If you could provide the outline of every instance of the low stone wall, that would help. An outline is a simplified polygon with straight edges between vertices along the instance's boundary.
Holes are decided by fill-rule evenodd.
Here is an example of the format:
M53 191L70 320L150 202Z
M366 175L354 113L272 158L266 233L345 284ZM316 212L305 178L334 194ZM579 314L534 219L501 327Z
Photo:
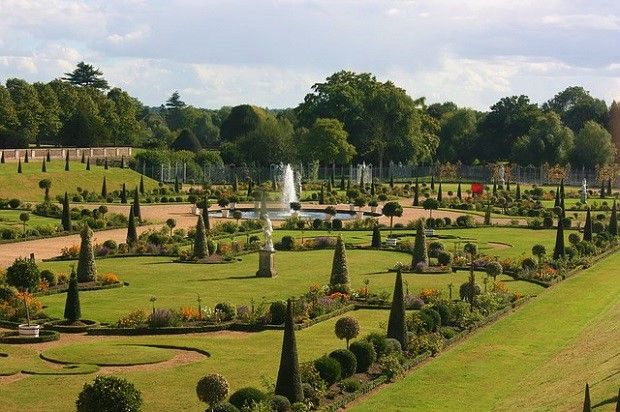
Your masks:
M16 161L20 158L23 159L27 151L30 160L42 159L46 157L49 151L50 159L65 159L68 153L71 160L80 160L83 153L86 157L97 158L103 158L108 157L113 158L128 157L132 157L132 147L103 147L81 148L68 147L64 148L58 147L52 147L48 148L40 148L2 149L6 161Z

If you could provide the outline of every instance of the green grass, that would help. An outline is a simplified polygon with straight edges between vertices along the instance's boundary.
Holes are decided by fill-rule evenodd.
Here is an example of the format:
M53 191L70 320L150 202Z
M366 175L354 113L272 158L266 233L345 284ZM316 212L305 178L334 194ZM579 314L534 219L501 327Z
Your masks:
M618 344L620 337L620 286L617 269L620 264L620 254L615 254L586 271L552 288L514 314L505 318L413 372L401 381L387 387L351 410L359 411L375 411L390 405L391 410L497 410L581 410L585 383L590 382L592 404L601 406L594 410L613 410L615 403L611 403L618 392Z
M38 185L39 181L43 179L50 179L52 183L50 194L52 198L65 192L77 193L77 187L100 194L104 175L105 176L108 191L120 190L124 182L128 189L133 189L139 184L140 174L130 169L111 168L107 170L102 166L91 165L91 171L86 171L86 165L76 161L70 162L70 172L64 170L65 160L53 160L47 164L47 173L42 173L41 168L41 159L26 164L22 162L22 174L17 174L17 163L10 163L0 164L0 198L17 198L23 201L36 202L42 201L44 192ZM149 178L144 177L145 189L150 190L157 187L157 182Z
M201 296L203 306L214 307L219 301L250 305L253 298L257 304L263 299L268 302L298 296L306 292L311 285L325 285L329 281L333 250L319 250L303 252L276 252L275 263L278 274L277 278L258 278L254 275L258 267L258 254L243 255L237 263L208 265L173 263L170 257L147 257L104 259L97 261L98 273L114 272L124 281L129 283L129 287L82 292L80 296L83 317L106 322L115 322L124 314L137 309L150 310L151 304L149 300L152 295L156 297L155 307L177 308L197 305L197 294ZM386 271L397 262L409 262L411 256L404 253L387 251L347 250L350 279L354 289L363 288L365 279L370 280L370 292L392 292L394 274ZM436 288L448 292L447 284L459 285L467 280L467 275L464 271L455 274L429 275L406 274L405 280L410 291L417 292L424 288ZM55 317L63 316L66 293L41 297L46 313ZM510 289L524 294L536 294L541 290L540 286L503 276L498 279L506 283ZM68 272L71 262L54 262L41 265L57 272Z
M96 351L92 351L92 343L84 343L63 347L53 348L42 353L46 360L68 364L90 364L102 366L113 365L137 365L162 362L171 359L174 355L173 350L143 346L128 346L117 344L99 344Z
M25 211L19 210L0 210L0 228L13 228L21 231L23 229L23 225L19 218L20 214ZM32 213L30 213L30 218L25 228L35 228L38 226L58 226L60 223L60 219L39 216Z

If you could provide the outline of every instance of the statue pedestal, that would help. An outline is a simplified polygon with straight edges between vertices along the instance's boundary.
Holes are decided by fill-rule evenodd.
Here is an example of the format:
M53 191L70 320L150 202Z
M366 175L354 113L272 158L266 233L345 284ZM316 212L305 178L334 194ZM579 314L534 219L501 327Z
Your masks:
M261 249L259 252L259 268L255 275L258 277L276 277L277 273L274 268L273 260L273 256L275 253L275 251Z

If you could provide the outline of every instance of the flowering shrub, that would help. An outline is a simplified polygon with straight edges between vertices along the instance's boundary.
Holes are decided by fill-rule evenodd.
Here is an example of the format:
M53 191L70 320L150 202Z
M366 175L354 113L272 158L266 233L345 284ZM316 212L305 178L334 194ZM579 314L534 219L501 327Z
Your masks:
M61 251L61 257L66 258L74 258L78 257L80 248L79 249L79 245L71 245L73 246L62 248Z
M98 281L102 283L104 285L108 285L113 284L121 282L120 281L117 275L113 273L106 273L98 276Z
M67 274L63 273L58 273L57 276L57 284L59 285L63 285L68 283L69 278Z
M116 326L123 328L129 328L138 326L146 323L147 317L143 310L136 310L131 312L130 312L122 317L118 320Z
M11 320L18 320L26 318L27 314L24 304L24 298L29 309L28 310L31 317L38 317L39 313L42 309L42 304L38 299L28 292L18 292L13 296L7 297L9 298L0 302L0 319Z
M442 293L440 290L431 288L424 288L420 293L420 298L426 303L431 303L441 298Z
M493 284L492 291L492 292L503 293L510 293L508 288L504 282L496 282Z
M200 314L196 308L192 307L181 307L179 311L180 318L184 321L192 321L200 319Z
M405 305L407 309L419 310L423 307L425 303L423 299L414 295L408 293L405 297Z
M161 308L156 310L149 316L148 321L149 326L154 328L163 327L178 326L180 319L179 315L169 309Z

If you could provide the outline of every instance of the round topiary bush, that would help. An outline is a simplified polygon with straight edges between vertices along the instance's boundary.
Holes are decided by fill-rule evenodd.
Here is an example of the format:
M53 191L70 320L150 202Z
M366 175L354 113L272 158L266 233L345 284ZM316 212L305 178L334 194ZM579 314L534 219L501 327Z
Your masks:
M239 409L246 407L251 407L253 403L258 403L266 400L266 396L263 392L256 388L250 387L246 387L238 390L231 395L229 401L230 403Z
M282 237L280 244L280 249L283 250L292 250L294 246L295 241L293 237L289 235L287 235Z
M224 321L228 321L234 319L236 316L236 308L232 304L225 302L221 302L217 304L216 305L214 309L217 311L220 311L221 315L221 319Z
M369 342L365 341L356 341L350 345L349 349L354 355L356 359L356 372L366 372L370 367L376 360L377 355L373 345Z
M521 265L524 270L535 270L537 266L537 262L532 258L528 258L530 257L526 258L522 261Z
M356 392L360 390L362 386L360 381L356 379L352 378L348 378L341 381L339 385L342 389L343 391L347 393L351 393Z
M441 317L439 313L435 310L431 308L423 308L419 313L420 317L422 320L424 325L424 329L429 332L436 332L441 325Z
M365 336L364 340L372 344L374 348L377 358L379 358L384 355L387 349L387 345L385 341L386 336L379 333L372 333Z
M86 383L80 393L76 402L77 412L119 412L117 411L132 412L139 411L142 405L142 399L140 391L136 389L132 383L123 378L112 376L97 376L93 383Z
M326 356L316 359L314 362L315 369L317 370L321 379L325 381L329 387L330 386L340 380L342 372L340 363L336 359Z
M335 230L342 230L343 226L343 223L341 219L333 219L332 222L332 228Z
M227 401L223 402L216 405L212 408L212 412L239 412L239 409L229 402Z
M40 276L42 280L46 281L49 286L55 286L57 283L57 278L55 274L50 270L44 269L46 270L41 271Z
M433 258L437 258L438 257L438 253L444 250L444 244L438 241L434 241L429 243L428 248L428 256ZM442 221L442 226L443 224L443 219L441 219Z
M337 360L341 367L341 377L346 378L352 376L356 372L357 366L357 361L354 353L349 350L345 349L339 349L330 353L329 356L330 357Z
M272 412L287 412L291 411L291 404L289 400L285 397L281 395L273 395L269 401L269 405Z
M434 309L440 316L441 325L448 325L451 321L452 316L452 312L450 308L447 304L443 303L438 303L434 305L432 309Z
M335 332L336 336L340 339L346 339L347 348L350 340L358 336L360 329L359 322L355 318L347 316L339 318L335 325Z
M452 262L453 257L452 253L445 251L442 250L437 253L437 260L439 264L443 266L447 266L451 264Z
M221 374L209 374L199 380L196 387L196 392L199 400L205 403L211 408L225 400L229 392L229 385L226 379Z
M270 309L271 323L275 325L279 325L284 324L287 307L286 303L282 301L275 301L270 305Z
M394 353L402 353L402 347L399 341L395 339L391 338L385 338L385 350L384 355L388 355Z
M38 289L40 278L40 273L35 262L31 259L17 258L12 265L7 268L6 273L6 283L19 289L26 289L31 292L37 291Z

